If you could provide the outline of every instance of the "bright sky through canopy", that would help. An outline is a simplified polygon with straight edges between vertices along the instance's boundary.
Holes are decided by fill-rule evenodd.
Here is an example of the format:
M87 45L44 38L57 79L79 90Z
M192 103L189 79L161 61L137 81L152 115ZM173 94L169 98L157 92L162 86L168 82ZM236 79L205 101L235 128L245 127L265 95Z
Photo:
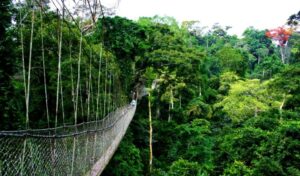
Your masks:
M258 29L276 28L276 27L284 25L288 17L300 10L300 0L120 0L119 5L116 12L118 16L123 16L135 20L142 16L146 16L151 17L155 15L166 16L172 16L179 22L187 20L198 20L204 26L211 26L215 23L219 23L223 26L232 26L228 33L235 34L240 36L247 27L252 26ZM104 5L109 1L111 2L111 0L102 0Z

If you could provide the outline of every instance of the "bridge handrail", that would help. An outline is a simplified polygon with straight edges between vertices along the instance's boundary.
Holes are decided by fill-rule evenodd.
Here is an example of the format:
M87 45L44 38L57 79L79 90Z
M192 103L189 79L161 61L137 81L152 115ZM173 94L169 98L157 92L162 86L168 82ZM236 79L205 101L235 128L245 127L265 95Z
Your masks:
M121 107L110 113L104 118L100 120L96 121L83 122L75 125L71 125L61 126L54 128L34 129L22 130L4 131L0 131L0 137L10 136L13 137L25 137L46 138L63 138L73 136L77 136L82 135L88 133L103 131L107 130L111 128L120 120L123 115L127 113L128 110L132 108L131 104L125 106ZM123 112L118 115L119 116L114 116L114 114L116 114L120 112L121 111ZM109 119L114 118L113 121ZM107 124L109 120L110 124Z

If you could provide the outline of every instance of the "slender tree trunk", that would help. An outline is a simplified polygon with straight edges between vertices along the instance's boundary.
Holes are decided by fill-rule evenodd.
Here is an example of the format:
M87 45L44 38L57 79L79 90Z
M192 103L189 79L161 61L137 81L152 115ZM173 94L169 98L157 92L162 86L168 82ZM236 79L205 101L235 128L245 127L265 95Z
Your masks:
M149 152L150 150L149 155L149 170L151 176L152 170L152 161L153 157L152 148L152 122L151 107L151 94L149 91L148 96L148 103L149 119Z
M175 109L174 108L173 92L172 88L171 90L171 94L169 108L169 114L168 121L169 123L172 119L171 114L171 110Z
M156 101L156 118L159 118L160 116L160 110L159 101ZM157 90L158 94L157 97L159 97L159 89Z
M285 104L286 98L286 94L284 94L282 103L281 104L279 108L280 116L280 120L282 117L282 111Z
M168 122L172 121L171 120L171 113L170 115L171 108L171 104L169 103L168 116Z
M180 93L179 98L179 107L182 108L182 98Z
M206 52L208 52L208 39L206 39Z
M199 86L199 96L202 96L202 89L200 83Z
M174 103L173 90L171 88L171 109L174 109Z
M280 46L280 51L282 63L285 64L285 58L286 60L285 55L285 50L284 52L285 48L283 45L281 48Z

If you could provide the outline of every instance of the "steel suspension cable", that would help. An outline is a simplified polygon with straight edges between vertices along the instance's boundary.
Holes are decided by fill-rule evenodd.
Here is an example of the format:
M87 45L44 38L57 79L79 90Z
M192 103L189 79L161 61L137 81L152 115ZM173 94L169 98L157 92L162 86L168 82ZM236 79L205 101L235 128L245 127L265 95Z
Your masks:
M105 60L105 73L104 88L104 110L103 108L104 112L104 115L106 115L106 107L107 93L107 72L108 62L106 57Z
M89 71L88 82L87 86L88 84L87 88L88 88L87 94L88 92L87 103L88 108L87 117L87 122L89 121L90 115L90 108L91 94L91 58L90 56L89 63Z
M71 84L71 92L72 100L74 115L75 113L75 105L76 107L75 98L75 94L74 85L73 70L72 54L72 48L71 50L72 46L71 41L69 43L69 49L70 55L69 53L70 64Z
M44 40L44 36L43 32L44 32L43 24L43 20L42 7L40 7L40 16L41 24L40 28L41 32L41 39L42 55L42 59L43 71L44 87L45 99L46 111L47 123L49 129L50 127L50 121L49 112L48 101L47 84L46 76L45 61L45 57Z
M97 121L99 119L99 105L101 109L101 101L99 100L100 98L100 90L101 74L102 58L102 45L101 43L100 52L100 56L98 70L98 74L97 89L97 94L96 109L96 119ZM100 114L101 116L102 114L102 113Z
M95 120L95 107L94 101L95 97L94 99L93 85L92 70L92 61L94 57L93 54L92 50L91 51L90 69L90 93L91 103L90 101L91 105L91 114L94 118L93 120Z
M60 24L58 28L59 29L59 33L58 42L59 42L58 47L58 66L57 70L58 72L57 77L57 81L56 98L56 103L55 120L55 127L57 127L58 119L58 115L59 99L60 82L61 66L61 56L62 40L62 27L61 22L60 20Z
M20 32L21 44L22 62L22 71L23 75L24 93L26 109L26 115L28 114L27 111L28 111L26 98L27 94L26 71L25 64L24 47L23 29L22 16L22 14L21 9L19 14L20 22ZM21 160L21 176L23 176L24 170L24 164L25 158L26 146L27 140L25 139L23 143L22 153ZM20 4L20 0L19 0L19 4Z
M31 73L32 56L33 39L34 24L35 20L35 16L34 9L32 9L31 24L31 28L30 41L29 56L28 73L27 78L27 82L26 99L26 129L30 128L29 127L29 105L30 93L30 89Z
M26 74L25 59L24 48L24 44L23 27L22 18L22 14L21 9L19 14L20 22L20 33L21 43L22 63L22 72L23 76L24 92L25 101L26 111L26 119L27 117L27 113L28 115L27 110L28 112L27 103L27 99L26 101L27 93L27 85ZM19 0L19 4L21 3L20 0Z
M62 113L63 121L64 126L65 124L65 116L64 107L64 103L63 88L62 75L62 71L61 69L60 76L60 86L61 102ZM62 42L62 36L63 24L65 12L64 14L64 9L65 3L64 5L64 0L63 1L63 7L62 12L63 10L62 16L62 20L60 21L61 25L60 23L61 27L61 34L60 38L61 44ZM62 44L61 45L60 43L60 47L63 47L61 46ZM61 48L60 49L61 51Z
M82 48L82 44L83 34L81 28L80 31L80 37L79 52L78 62L77 75L77 79L76 94L76 98L75 103L76 101L75 112L75 119L74 124L77 124L77 120L78 106L78 97L79 93L80 81L80 68L81 62Z

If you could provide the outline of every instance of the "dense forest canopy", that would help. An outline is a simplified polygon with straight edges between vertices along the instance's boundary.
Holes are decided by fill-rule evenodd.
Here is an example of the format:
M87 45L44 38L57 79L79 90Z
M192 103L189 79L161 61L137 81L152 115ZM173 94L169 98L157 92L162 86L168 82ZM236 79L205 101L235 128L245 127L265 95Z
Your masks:
M284 43L273 42L277 39L266 30L260 30L250 27L245 30L241 38L227 33L229 28L217 24L205 32L197 21L186 21L179 25L173 17L142 17L136 21L117 16L99 17L91 29L84 31L82 26L88 26L94 22L89 19L73 19L67 15L63 18L57 13L50 10L46 5L42 11L38 3L33 3L34 8L22 4L14 4L9 0L0 0L0 130L9 130L29 128L45 128L74 123L94 120L102 117L130 100L131 91L139 91L139 96L136 114L126 135L103 175L167 175L171 176L198 175L300 175L300 55L299 12L287 18L289 27L293 29ZM30 81L30 107L27 107L28 85ZM49 100L45 107L45 97ZM80 99L76 104L74 98ZM149 131L150 126L154 131Z

